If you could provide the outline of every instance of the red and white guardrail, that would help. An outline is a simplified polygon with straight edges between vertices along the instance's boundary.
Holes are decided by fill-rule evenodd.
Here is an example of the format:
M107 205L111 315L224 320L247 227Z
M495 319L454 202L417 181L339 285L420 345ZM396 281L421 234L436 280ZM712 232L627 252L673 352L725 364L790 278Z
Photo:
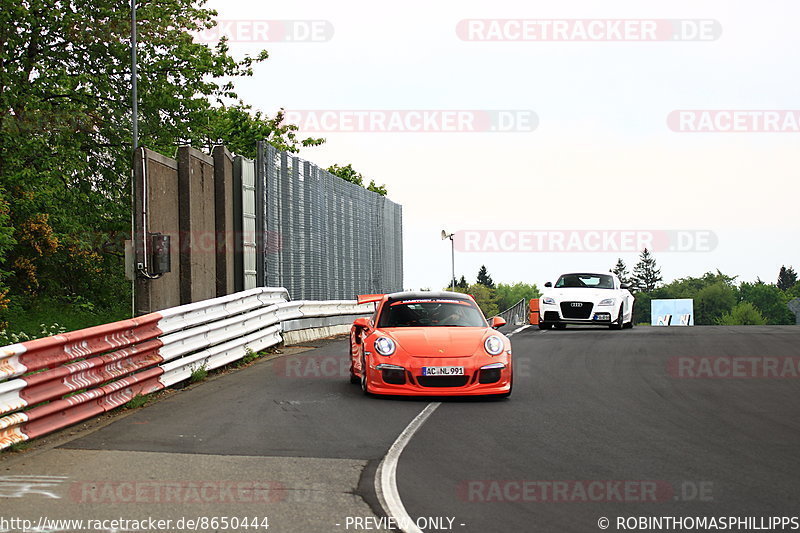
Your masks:
M257 288L235 294L177 307L131 319L7 346L0 347L0 449L52 432L119 407L138 395L149 394L189 378L194 370L202 367L209 370L228 364L245 356L249 350L256 352L280 343L284 321L309 318L364 315L373 312L373 304L358 305L356 301L289 301L288 292L282 288Z

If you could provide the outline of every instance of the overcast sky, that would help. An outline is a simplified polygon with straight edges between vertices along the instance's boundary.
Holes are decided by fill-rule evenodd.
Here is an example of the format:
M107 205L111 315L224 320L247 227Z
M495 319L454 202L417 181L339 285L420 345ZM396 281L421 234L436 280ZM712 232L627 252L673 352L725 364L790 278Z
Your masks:
M790 0L761 3L725 0L646 2L417 1L389 3L308 0L301 2L213 0L207 5L218 10L220 20L237 22L232 50L237 55L266 48L272 57L256 68L253 78L236 82L241 98L270 115L281 107L294 111L359 110L517 110L521 121L512 132L407 132L339 131L344 121L308 135L327 137L326 145L301 151L301 156L323 167L346 162L388 188L390 198L404 207L405 288L442 287L450 277L450 247L439 238L442 228L452 232L518 230L505 236L508 252L492 253L482 232L479 251L456 251L456 273L473 281L480 265L485 263L496 282L526 281L541 285L563 271L608 270L620 256L632 267L638 255L634 249L618 252L603 243L599 251L563 252L549 240L556 233L581 241L570 249L597 248L591 230L609 230L599 237L614 240L610 230L658 231L690 230L713 239L699 250L672 252L662 245L655 254L666 280L718 269L746 280L774 281L781 264L799 266L800 134L792 125L793 113L773 115L781 132L752 131L764 117L754 113L735 124L746 132L684 132L667 118L676 110L800 110L797 20L800 7ZM287 35L273 30L251 38L247 25L262 20L316 20L316 42L274 41ZM621 41L583 39L571 20L593 21L636 20ZM547 251L535 251L514 242L535 231L548 232ZM544 19L570 25L559 41L548 41ZM715 129L728 129L727 115L694 113L685 124L697 126L702 118L716 117ZM637 26L644 36L655 24L659 41L635 41ZM456 28L465 19L473 20L471 40ZM613 31L613 24L596 22L591 31ZM496 19L528 20L515 25L491 23ZM664 27L684 30L671 41ZM691 40L693 28L703 33L700 40Z

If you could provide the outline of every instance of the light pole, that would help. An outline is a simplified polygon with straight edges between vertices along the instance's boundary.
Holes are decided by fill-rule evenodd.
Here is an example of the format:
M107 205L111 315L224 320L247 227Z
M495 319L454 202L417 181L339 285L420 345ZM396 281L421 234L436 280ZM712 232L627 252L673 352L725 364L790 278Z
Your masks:
M138 105L137 82L137 41L136 0L131 0L130 4L131 10L131 92L132 114L132 136L131 169L131 243L133 251L133 260L135 264L138 251L136 245L136 216L135 214L137 202L136 197L136 187L135 172L133 167L135 160L135 153L138 147L139 138L138 133ZM131 295L131 317L136 316L136 279L138 274L137 269L134 269L134 274L131 282L132 286Z
M441 235L442 240L450 239L451 243L451 264L452 268L451 283L451 290L455 290L455 281L454 258L454 237L455 233L448 233L444 230L442 230Z
M137 83L137 39L136 16L136 0L131 0L131 57L132 75L131 79L132 99L132 142L134 153L138 146L138 106Z

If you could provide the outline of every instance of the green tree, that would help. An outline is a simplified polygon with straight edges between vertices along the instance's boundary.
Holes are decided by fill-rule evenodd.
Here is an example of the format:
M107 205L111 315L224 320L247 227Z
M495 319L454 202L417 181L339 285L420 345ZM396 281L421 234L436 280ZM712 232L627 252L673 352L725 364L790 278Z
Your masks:
M617 262L614 268L609 271L617 275L620 280L621 284L630 284L629 273L627 267L622 259L618 258Z
M777 288L783 291L787 291L796 285L797 281L797 274L792 266L788 267L782 266L779 272L778 280L777 284Z
M687 277L678 279L671 282L660 287L654 291L654 296L661 298L695 298L699 291L708 286L717 283L722 283L733 288L737 276L724 275L718 269L716 273L708 272L700 277Z
M527 284L520 282L512 284L497 284L496 289L496 293L498 297L498 306L501 311L509 308L514 305L522 299L528 300L540 297L541 293L535 284Z
M766 320L755 306L749 302L740 302L733 307L730 312L725 313L721 317L717 319L717 323L721 325L763 325L767 323Z
M353 168L351 164L341 166L337 164L335 164L325 169L330 173L339 177L349 182L365 188L382 196L387 196L387 190L385 185L377 185L373 179L368 185L364 185L364 176Z
M259 111L253 110L251 106L239 102L233 105L223 105L208 109L207 126L196 146L203 146L209 151L216 145L223 144L235 154L253 159L257 157L257 141L267 141L279 150L289 152L298 152L300 147L318 146L326 141L320 138L297 139L297 126L285 122L285 112L283 108L272 118Z
M456 287L460 288L465 289L469 286L466 280L464 275L462 275L460 279L456 284Z
M655 259L646 247L641 253L639 260L634 268L631 280L632 287L637 291L649 293L653 291L663 279L661 275L661 270L657 267Z
M764 318L768 324L795 324L794 316L789 310L786 305L789 299L786 294L775 285L767 284L759 280L754 283L742 283L739 288L739 296L741 302L747 302L753 305L760 313Z
M488 287L482 284L476 283L464 288L457 285L454 291L471 295L481 310L487 318L495 316L499 313L498 300L496 290Z
M635 294L634 310L633 319L636 324L651 324L651 301L654 297L653 293L639 292Z
M727 313L729 313L737 302L737 294L735 289L726 283L721 282L717 282L703 288L696 294L694 303L695 311L695 323L698 325L710 325L715 324L720 317Z
M486 266L482 265L478 272L477 279L477 283L485 286L491 289L495 289L495 285L491 277L488 273Z
M498 300L496 292L494 289L483 284L478 283L469 286L467 290L468 294L472 295L478 305L486 317L489 318L495 316L499 313Z
M4 2L0 14L0 184L8 210L5 227L13 229L10 237L14 243L0 257L0 271L10 272L14 297L38 297L75 291L95 301L119 302L130 288L122 276L123 256L120 235L130 234L130 196L131 154L129 11L111 0L77 0L73 2L40 1ZM253 140L266 138L285 150L318 144L320 139L298 140L295 127L284 123L282 112L270 119L242 103L232 87L235 79L252 75L254 65L267 59L266 51L238 59L232 56L224 39L214 45L197 41L192 34L213 27L216 13L194 0L173 0L140 4L138 11L140 144L170 156L180 144L205 146L224 141L245 155L253 155Z

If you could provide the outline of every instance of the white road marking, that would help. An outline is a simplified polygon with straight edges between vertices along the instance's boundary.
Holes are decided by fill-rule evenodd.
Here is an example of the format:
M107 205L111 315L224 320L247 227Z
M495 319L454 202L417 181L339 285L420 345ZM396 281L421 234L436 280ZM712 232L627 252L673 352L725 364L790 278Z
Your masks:
M441 404L440 402L432 402L427 405L409 424L397 438L378 467L375 479L375 490L380 503L387 516L395 519L404 533L422 533L404 507L397 488L396 469L401 453L414 435L430 416Z
M518 333L530 327L531 326L529 323L518 328L507 335L507 337L510 337L517 333Z

